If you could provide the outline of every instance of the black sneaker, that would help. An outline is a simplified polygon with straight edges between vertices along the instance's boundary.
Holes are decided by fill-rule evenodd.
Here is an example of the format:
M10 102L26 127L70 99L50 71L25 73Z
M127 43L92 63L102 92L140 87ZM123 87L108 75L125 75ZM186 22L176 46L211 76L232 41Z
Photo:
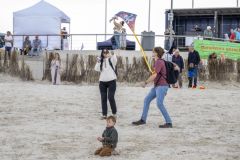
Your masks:
M132 124L137 126L140 125L146 124L147 123L143 120L141 119L138 121L132 122Z
M163 125L159 125L159 128L172 128L172 123L166 123Z

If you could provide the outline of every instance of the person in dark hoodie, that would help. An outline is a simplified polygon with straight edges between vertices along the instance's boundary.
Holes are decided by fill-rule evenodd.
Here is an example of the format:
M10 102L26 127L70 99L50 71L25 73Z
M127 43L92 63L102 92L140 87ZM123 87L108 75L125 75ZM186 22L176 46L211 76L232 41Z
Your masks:
M113 152L117 146L118 138L118 133L114 126L116 123L116 118L114 116L110 116L106 118L107 126L102 135L102 137L98 137L97 140L101 142L103 146L95 151L95 155L100 155L101 157L106 156L111 156Z
M189 83L188 87L191 88L193 87L194 88L198 87L197 86L197 79L198 73L197 75L198 70L198 66L200 62L200 56L198 52L199 51L194 50L194 47L193 46L189 46L188 49L189 50L188 57L188 70L192 70L194 72L193 76L189 76L188 79L189 79ZM194 85L192 86L193 81L194 81Z
M180 69L178 76L178 82L177 80L178 86L175 85L172 87L177 88L182 88L182 71L184 68L184 62L182 56L180 54L179 49L177 49L174 51L174 55L172 57L172 62L176 64L177 64Z

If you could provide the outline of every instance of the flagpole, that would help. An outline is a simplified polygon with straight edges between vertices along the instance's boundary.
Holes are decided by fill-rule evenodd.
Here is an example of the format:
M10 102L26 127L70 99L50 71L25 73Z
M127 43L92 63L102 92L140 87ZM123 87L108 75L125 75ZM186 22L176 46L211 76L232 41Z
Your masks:
M144 56L145 63L146 63L148 68L151 73L153 73L153 72L147 60L146 55L146 54L143 49L134 31L132 30L133 33L135 38L136 38L138 44L139 44L141 51L143 58Z
M170 14L171 12L170 26L170 35L169 46L172 47L173 39L173 16L174 18L173 13L173 0L171 0L171 9Z
M148 32L150 32L150 21L151 15L150 17L151 13L151 0L149 0L149 7L148 20Z
M105 40L106 40L107 26L107 0L105 0Z

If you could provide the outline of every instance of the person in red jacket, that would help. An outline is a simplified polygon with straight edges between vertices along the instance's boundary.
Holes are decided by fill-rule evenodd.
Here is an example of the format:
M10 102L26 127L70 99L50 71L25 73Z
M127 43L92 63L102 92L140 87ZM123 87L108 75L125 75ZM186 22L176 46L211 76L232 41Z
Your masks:
M236 39L236 36L233 29L230 30L231 33L230 34L229 41L232 42Z

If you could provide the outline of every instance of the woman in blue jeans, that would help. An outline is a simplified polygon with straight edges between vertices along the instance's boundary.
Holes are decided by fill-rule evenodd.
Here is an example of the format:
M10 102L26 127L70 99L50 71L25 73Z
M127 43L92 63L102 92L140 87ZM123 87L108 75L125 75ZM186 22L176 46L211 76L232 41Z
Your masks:
M163 103L165 97L167 93L169 86L169 85L166 80L166 69L164 60L162 58L164 51L161 47L155 47L153 50L153 58L155 61L154 70L155 68L155 73L150 76L142 85L144 87L149 83L154 82L154 87L153 87L145 98L144 101L144 105L142 115L140 120L131 123L134 125L141 125L146 124L147 117L150 104L152 100L156 98L157 102L157 105L161 112L164 118L166 123L162 125L159 125L160 128L172 128L172 121Z

